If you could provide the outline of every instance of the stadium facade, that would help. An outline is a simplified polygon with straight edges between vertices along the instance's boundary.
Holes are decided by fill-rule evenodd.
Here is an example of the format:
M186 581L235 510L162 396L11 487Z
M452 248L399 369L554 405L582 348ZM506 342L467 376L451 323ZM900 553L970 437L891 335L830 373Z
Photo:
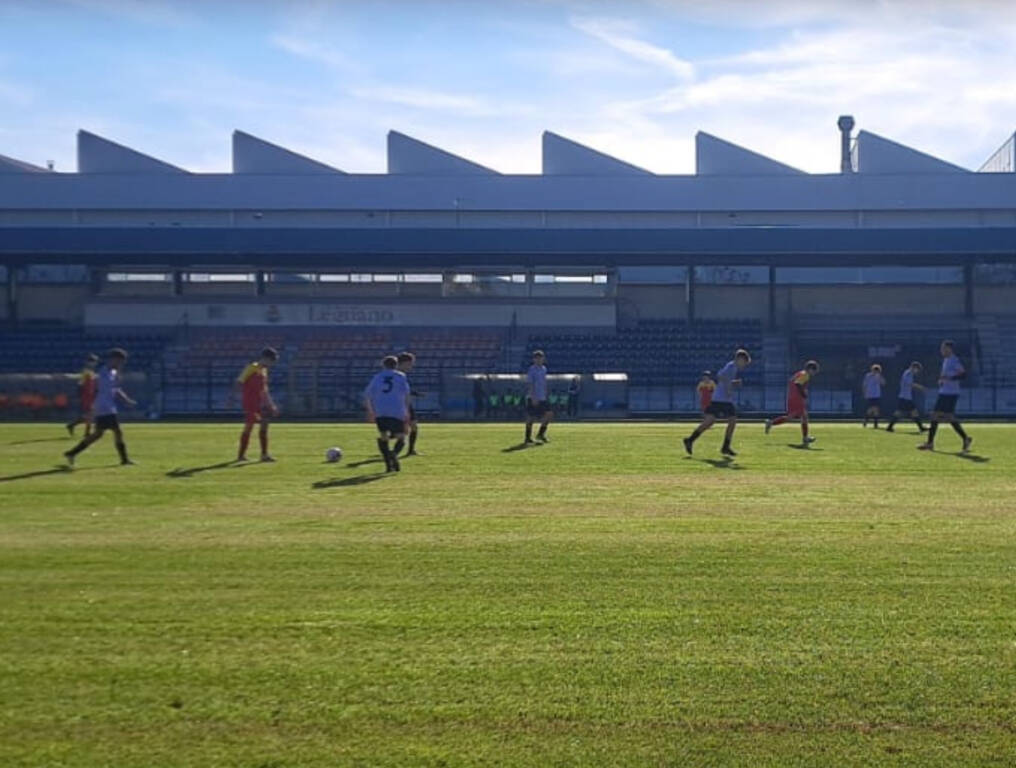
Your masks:
M723 319L757 322L770 373L780 377L795 356L798 333L834 331L845 317L863 332L902 323L911 334L922 324L968 333L971 350L998 383L1016 375L1003 343L1016 307L1016 189L1011 138L975 173L863 130L853 137L851 118L841 119L842 173L812 175L706 133L696 135L696 174L660 176L549 132L543 135L542 175L506 175L394 131L388 134L388 173L349 174L237 130L233 136L233 173L191 173L83 130L78 135L78 173L60 173L0 156L0 261L5 288L0 317L10 328L53 322L88 329L210 327L445 327L509 329L503 367L511 369L528 336L575 330L606 336L642 322L695 323Z

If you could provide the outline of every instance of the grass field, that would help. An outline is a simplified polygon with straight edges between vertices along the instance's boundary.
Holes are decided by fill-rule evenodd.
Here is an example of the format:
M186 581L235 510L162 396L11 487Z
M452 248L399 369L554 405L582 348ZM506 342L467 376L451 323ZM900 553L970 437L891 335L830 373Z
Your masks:
M125 435L139 466L118 468L109 438L80 457L75 472L53 469L69 442L58 425L3 425L0 446L0 766L456 766L461 765L1012 766L1016 758L1016 426L972 425L974 456L959 457L957 436L944 428L935 455L918 452L912 426L895 435L851 425L816 425L817 445L801 451L796 427L781 427L765 438L759 424L741 425L736 462L720 462L718 429L701 439L692 460L678 450L687 424L555 425L550 445L515 451L520 425L423 425L420 457L407 459L399 476L378 475L369 425L275 425L273 448L278 465L225 465L235 450L236 425L127 424ZM323 464L323 450L333 444L347 451L342 465Z

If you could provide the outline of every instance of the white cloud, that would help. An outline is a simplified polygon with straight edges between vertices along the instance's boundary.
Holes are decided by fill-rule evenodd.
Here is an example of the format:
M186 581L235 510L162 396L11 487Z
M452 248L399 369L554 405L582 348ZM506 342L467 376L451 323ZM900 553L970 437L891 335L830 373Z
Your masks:
M686 80L695 77L695 68L691 63L680 58L670 51L647 42L636 37L630 24L616 20L576 17L569 21L574 28L601 41L612 48L636 60L659 69L680 80Z

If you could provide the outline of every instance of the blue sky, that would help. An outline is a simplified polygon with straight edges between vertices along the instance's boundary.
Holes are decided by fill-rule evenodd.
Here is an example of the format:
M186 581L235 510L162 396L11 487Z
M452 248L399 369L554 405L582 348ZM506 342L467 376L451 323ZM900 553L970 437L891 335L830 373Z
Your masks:
M780 0L631 0L627 2L544 0L417 0L302 2L127 0L3 0L0 4L0 154L74 171L74 132L82 127L193 171L229 171L229 132L241 129L350 172L384 172L385 131L397 129L506 173L538 173L540 168L540 132L549 129L659 173L694 172L694 133L702 129L813 173L838 170L836 116L849 112L866 129L974 169L1016 129L1016 4L999 0L855 0L796 2Z

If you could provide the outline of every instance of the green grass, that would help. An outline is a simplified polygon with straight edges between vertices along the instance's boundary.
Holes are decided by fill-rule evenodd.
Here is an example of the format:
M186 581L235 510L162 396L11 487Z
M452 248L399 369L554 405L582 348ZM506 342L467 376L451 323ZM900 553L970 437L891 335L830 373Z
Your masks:
M0 766L454 766L463 765L1010 766L1016 744L1016 427L973 424L976 458L962 459L952 430L940 431L938 454L920 454L912 426L894 435L849 425L817 425L814 450L796 450L797 427L781 427L765 438L758 423L740 426L735 463L718 462L719 431L702 438L691 460L677 450L687 424L555 425L550 445L511 453L521 426L422 425L421 457L406 459L401 476L379 476L369 425L275 425L272 445L280 463L190 471L228 460L235 449L236 425L128 424L125 432L139 467L118 468L108 439L80 457L77 471L47 473L69 443L57 425L4 425L0 442ZM347 451L341 465L323 464L323 449L338 444Z

